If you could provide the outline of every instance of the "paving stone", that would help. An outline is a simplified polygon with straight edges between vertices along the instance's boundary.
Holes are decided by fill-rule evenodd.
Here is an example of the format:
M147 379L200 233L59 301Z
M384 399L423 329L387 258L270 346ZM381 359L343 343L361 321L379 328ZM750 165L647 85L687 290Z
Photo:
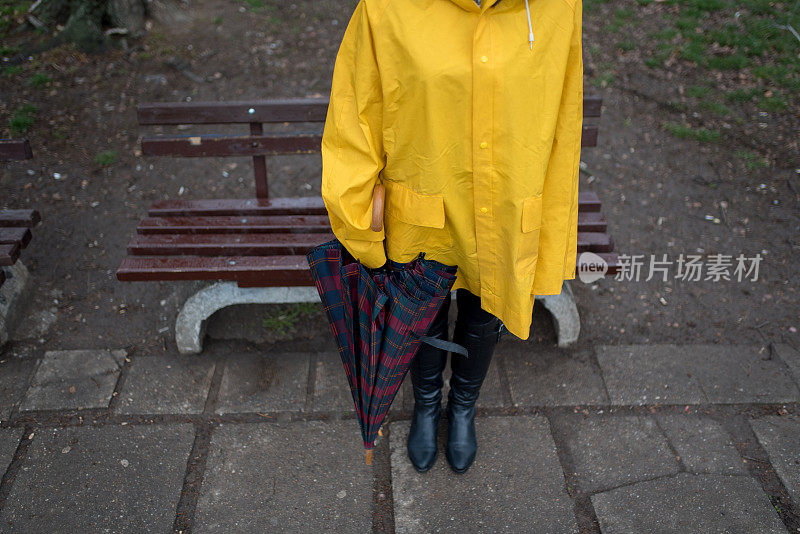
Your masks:
M571 406L583 404L608 404L608 399L599 370L595 364L590 360L588 351L568 354L563 352L548 350L540 351L516 350L503 355L510 386L512 399L515 404L530 406Z
M126 355L124 350L102 350L77 350L47 351L37 367L29 389L20 407L21 410L68 409L101 408L108 406Z
M521 532L574 533L578 532L573 510L573 502L566 491L565 482L547 420L539 415L508 417L477 417L476 424L479 447L475 462L465 474L455 474L447 465L444 450L445 432L440 432L440 453L436 463L427 473L419 474L407 458L406 443L409 424L406 420L390 424L390 439L393 495L396 533L434 532Z
M656 417L659 424L682 461L688 470L695 473L747 474L747 470L743 461L736 449L729 434L719 423L708 417L699 417L674 414L661 414Z
M253 424L224 424L214 430L211 441L209 457L196 511L193 532L367 532L371 531L372 509L373 466L365 466L363 444L358 426L353 420L324 422L319 421Z
M20 428L2 428L0 431L0 478L2 477L10 464L24 432L24 429Z
M169 414L202 413L215 367L208 357L194 356L152 356L134 358L117 401L115 410L119 413L130 414Z
M0 361L0 419L5 420L9 418L13 410L18 407L29 386L29 381L33 373L36 364L35 360L27 359L22 359L15 357L9 357Z
M599 521L601 531L605 534L676 533L787 533L786 529L767 497L755 480L747 476L680 473L674 476L641 482L591 496L591 500Z
M789 368L778 358L766 359L766 353L759 354L759 345L726 345L704 344L682 346L666 345L651 345L598 346L597 354L612 404L768 403L798 402L800 391L793 381Z
M679 465L655 421L647 417L637 416L611 416L604 415L588 417L569 417L560 423L570 426L564 443L570 451L578 478L582 489L587 492L608 488L678 472Z
M792 379L791 371L777 356L767 360L769 353L759 345L726 345L704 344L683 347L687 354L687 369L700 384L709 402L714 403L771 403L798 402L800 398L800 391Z
M759 441L766 451L775 470L795 503L800 507L800 416L766 416L755 419L750 419L750 423Z
M797 350L790 345L785 343L780 343L775 345L776 351L781 359L791 371L796 384L800 385L800 351Z
M332 352L317 353L316 370L316 376L313 399L313 411L354 411L354 403L347 377L339 354Z
M221 413L287 411L306 410L306 395L308 380L310 353L303 353L232 354L226 362L216 412Z
M23 464L17 473L0 518L0 524L14 532L171 532L194 437L194 427L190 424L167 425L109 425L98 427L45 428L37 429Z
M675 404L698 404L706 401L701 387L695 378L686 374L687 353L686 348L673 345L649 345L622 345L618 346L602 345L596 347L596 354L612 405Z

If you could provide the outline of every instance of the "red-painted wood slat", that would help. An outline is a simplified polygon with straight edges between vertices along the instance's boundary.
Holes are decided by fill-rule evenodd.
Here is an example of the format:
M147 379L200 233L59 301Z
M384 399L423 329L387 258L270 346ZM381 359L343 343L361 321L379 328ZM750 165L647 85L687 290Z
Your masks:
M30 209L6 209L4 210L0 210L0 227L13 227L24 226L32 228L42 219L38 210Z
M28 227L0 227L0 244L5 244L18 243L21 248L26 248L32 237L32 233Z
M0 244L0 266L9 266L14 265L19 257L20 251L20 247L18 243L11 243L9 244Z
M136 231L141 234L154 233L284 233L330 232L330 224L327 216L229 216L175 217L146 217L140 223Z

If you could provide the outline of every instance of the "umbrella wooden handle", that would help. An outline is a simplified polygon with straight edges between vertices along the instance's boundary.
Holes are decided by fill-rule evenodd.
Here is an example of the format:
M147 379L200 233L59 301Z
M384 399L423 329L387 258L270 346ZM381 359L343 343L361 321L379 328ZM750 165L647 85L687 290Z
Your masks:
M371 229L376 232L380 232L383 228L384 207L385 193L385 188L380 182L374 187L373 202L373 207Z

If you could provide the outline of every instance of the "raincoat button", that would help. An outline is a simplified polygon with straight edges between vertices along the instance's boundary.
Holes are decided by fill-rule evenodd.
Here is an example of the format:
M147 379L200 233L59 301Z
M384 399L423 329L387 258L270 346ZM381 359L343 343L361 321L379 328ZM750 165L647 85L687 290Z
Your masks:
M481 61L484 62L484 63L488 61L488 57L484 55L482 56L481 57Z
M481 142L480 145L481 148L487 148L488 144L488 143L484 141L485 142Z
M480 210L482 213L486 213L488 212L488 208L486 207L481 207Z

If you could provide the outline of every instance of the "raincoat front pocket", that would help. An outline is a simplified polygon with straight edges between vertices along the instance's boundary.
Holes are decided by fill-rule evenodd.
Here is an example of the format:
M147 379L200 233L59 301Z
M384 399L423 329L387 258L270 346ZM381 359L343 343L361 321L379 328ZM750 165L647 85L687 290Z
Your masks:
M452 237L449 229L445 223L444 195L433 195L421 194L406 186L388 180L383 182L386 188L385 213L385 244L387 256L396 261L405 262L412 260L421 252L430 252L446 250L452 246Z
M533 275L538 256L539 238L542 219L542 194L540 194L523 199L521 214L521 231L517 257L515 268L517 277L522 278L526 278Z

